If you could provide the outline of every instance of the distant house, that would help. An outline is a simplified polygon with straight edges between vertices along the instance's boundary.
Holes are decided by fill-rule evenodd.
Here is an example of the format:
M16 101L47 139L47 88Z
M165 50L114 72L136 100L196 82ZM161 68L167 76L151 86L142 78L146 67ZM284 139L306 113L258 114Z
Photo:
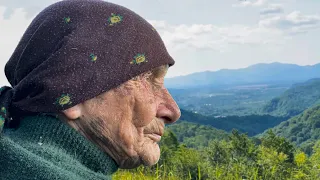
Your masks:
M214 116L214 118L225 118L227 116Z

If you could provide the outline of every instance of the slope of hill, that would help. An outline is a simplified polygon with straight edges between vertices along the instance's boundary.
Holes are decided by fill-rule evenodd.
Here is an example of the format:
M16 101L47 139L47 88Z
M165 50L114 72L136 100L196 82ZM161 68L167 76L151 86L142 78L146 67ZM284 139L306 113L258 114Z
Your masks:
M194 73L189 75L176 77L165 79L165 83L168 88L189 88L210 87L214 87L234 85L255 84L259 83L276 84L280 84L289 83L289 84L306 81L306 80L314 78L320 78L320 64L309 66L301 66L293 64L272 63L268 64L262 64L264 63L250 66L246 68L238 69L224 69L217 71L209 71Z
M204 147L208 146L209 141L215 139L220 140L225 138L228 137L228 133L222 130L220 130L210 126L201 125L196 123L187 122L182 120L181 120L176 123L168 126L167 127L167 128L174 132L177 137L178 141L185 144L189 147L194 148Z
M294 116L315 105L320 104L320 78L315 78L317 79L312 79L307 81L303 83L295 84L289 89L285 91L282 95L273 99L264 106L261 111L264 113L281 116Z
M281 123L277 126L271 129L275 132L274 133L280 136L282 136L293 142L297 145L302 145L302 146L313 142L320 139L320 105L319 105L312 108L310 108L306 110L302 113L298 115L293 117L288 120Z
M204 115L194 113L181 109L181 119L185 121L196 123L203 125L209 125L218 129L224 130L228 132L232 131L232 129L236 129L243 133L248 133L249 136L253 136L260 133L264 132L265 130L273 127L288 119L287 117L276 117L268 115L259 115L237 116L224 116L220 117L208 116L202 116Z

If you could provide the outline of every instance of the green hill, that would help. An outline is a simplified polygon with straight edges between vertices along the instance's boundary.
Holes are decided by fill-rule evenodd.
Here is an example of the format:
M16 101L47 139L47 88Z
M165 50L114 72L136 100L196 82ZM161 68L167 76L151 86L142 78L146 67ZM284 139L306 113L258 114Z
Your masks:
M196 123L203 125L209 125L218 129L224 130L228 132L231 132L234 128L243 133L247 133L250 136L255 136L253 135L259 134L265 131L265 130L273 127L288 119L287 117L277 117L269 115L258 115L236 116L223 116L219 117L211 116L206 116L181 109L181 119L185 121Z
M265 113L277 116L293 116L299 114L305 110L318 104L320 104L320 78L315 78L317 79L312 79L307 81L303 83L296 84L286 91L279 97L273 99L262 108L262 113Z
M275 135L276 134L284 137L291 141L297 145L302 146L307 146L313 144L315 141L320 139L320 105L317 106L306 110L304 112L298 115L293 117L288 120L281 123L277 126L271 129L274 131Z
M178 141L187 145L187 147L195 148L204 147L208 146L209 141L215 139L220 140L225 138L228 137L228 133L222 130L220 130L210 126L201 125L196 123L192 123L181 120L176 123L168 126L168 130L169 129L173 132L174 132L177 137Z

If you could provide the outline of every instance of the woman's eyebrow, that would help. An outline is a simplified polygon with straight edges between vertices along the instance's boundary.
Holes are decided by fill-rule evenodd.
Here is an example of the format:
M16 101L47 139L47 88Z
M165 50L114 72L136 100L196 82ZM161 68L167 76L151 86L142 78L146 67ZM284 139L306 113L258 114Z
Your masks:
M165 76L168 70L169 66L170 65L165 64L167 65L163 65L152 70L152 74L156 77L158 77Z

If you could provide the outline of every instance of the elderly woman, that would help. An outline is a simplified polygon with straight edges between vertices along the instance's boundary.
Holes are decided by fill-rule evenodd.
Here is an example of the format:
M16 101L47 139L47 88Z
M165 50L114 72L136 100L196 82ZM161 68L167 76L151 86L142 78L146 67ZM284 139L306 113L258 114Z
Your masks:
M165 124L175 122L180 116L179 108L164 86L164 77L169 67L173 65L174 61L168 53L163 42L155 29L145 20L133 12L121 6L97 0L66 0L54 4L43 10L32 22L26 31L5 68L5 73L12 87L2 87L0 98L0 121L2 132L0 136L0 179L12 180L33 179L62 179L82 180L95 179L109 179L118 168L134 168L140 165L153 165L158 161L160 154L158 143L163 133Z

